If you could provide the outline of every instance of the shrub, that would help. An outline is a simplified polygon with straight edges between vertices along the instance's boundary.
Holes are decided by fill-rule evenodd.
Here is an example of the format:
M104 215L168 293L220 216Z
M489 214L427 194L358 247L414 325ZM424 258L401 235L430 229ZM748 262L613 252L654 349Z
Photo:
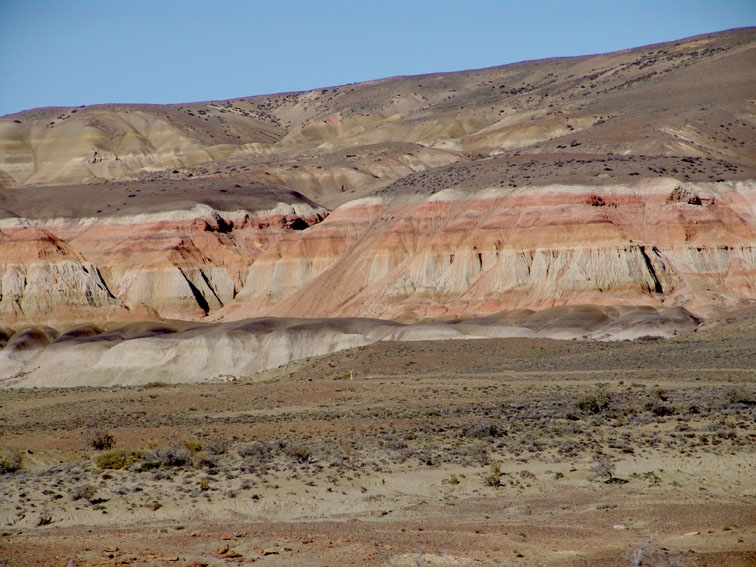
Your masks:
M615 464L607 457L600 457L596 459L596 464L590 469L594 476L593 479L606 477L606 482L610 482L614 477L614 473L616 469Z
M183 446L192 453L197 453L203 450L203 444L199 441L191 440L187 440L183 442Z
M735 404L752 405L756 404L755 397L742 386L736 386L727 389L724 393L724 399L727 404L733 405Z
M492 438L496 438L506 434L506 430L497 424L484 420L465 429L464 434L465 436L479 439Z
M587 394L575 401L575 408L585 413L598 414L602 412L608 408L611 401L611 397L609 393L602 389L598 389L591 393Z
M179 467L187 465L190 462L192 455L190 451L184 447L179 445L173 445L163 449L158 449L153 452L152 459L158 466L169 467Z
M71 493L72 500L76 501L84 499L91 502L94 498L96 493L96 487L90 484L84 484L76 487L75 486Z
M95 462L99 468L112 470L129 468L142 459L143 453L139 451L113 450L102 454L96 457Z
M228 448L228 442L222 439L213 439L206 445L205 449L209 455L220 455L225 454Z
M112 449L115 444L114 438L110 432L98 428L91 433L90 444L95 450L107 450Z
M153 381L145 384L143 386L144 389L161 388L170 386L168 385L170 384L164 382L158 381Z
M259 442L257 443L241 446L236 450L241 457L259 464L264 464L271 460L274 456L272 448L266 443Z
M675 415L677 412L677 408L663 404L651 404L650 409L652 414L658 417L665 417Z
M653 395L658 398L662 401L668 401L669 396L667 391L663 388L658 386L653 390Z
M292 458L301 463L305 463L310 462L312 455L311 450L307 447L302 445L287 445L284 449L284 454Z
M613 476L616 469L615 465L609 457L603 456L596 457L596 464L590 469L594 474L594 479L605 477L604 483L609 484L624 484L629 482L625 479L620 478Z
M211 455L204 453L199 453L195 455L194 462L195 467L200 468L200 467L208 469L216 469L218 465L217 459L215 455Z
M3 474L16 472L22 468L22 462L23 460L21 452L16 449L7 449L3 450L0 450L0 474Z
M489 472L484 478L485 484L492 487L497 487L501 486L501 471L499 463L492 463L489 468Z

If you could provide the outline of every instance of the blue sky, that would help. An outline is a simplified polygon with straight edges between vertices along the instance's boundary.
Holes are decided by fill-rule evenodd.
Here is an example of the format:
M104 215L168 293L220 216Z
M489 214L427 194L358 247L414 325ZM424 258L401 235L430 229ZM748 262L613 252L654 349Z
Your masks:
M732 28L756 25L756 0L403 0L161 0L0 0L0 115L40 106L72 106L116 102L173 103L231 98L336 85L392 76L479 68L538 58L600 53Z

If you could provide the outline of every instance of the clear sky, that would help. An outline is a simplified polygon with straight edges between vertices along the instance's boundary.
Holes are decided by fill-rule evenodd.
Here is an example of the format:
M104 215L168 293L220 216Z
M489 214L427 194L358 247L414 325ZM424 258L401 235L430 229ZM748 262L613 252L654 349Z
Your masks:
M114 102L172 103L222 99L331 86L392 76L480 68L531 59L607 52L727 29L756 25L756 0L245 0L0 0L0 115L41 106L73 106Z

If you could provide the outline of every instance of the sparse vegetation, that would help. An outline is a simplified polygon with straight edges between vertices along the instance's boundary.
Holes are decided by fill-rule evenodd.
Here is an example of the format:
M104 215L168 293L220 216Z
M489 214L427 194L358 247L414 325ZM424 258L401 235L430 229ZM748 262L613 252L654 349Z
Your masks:
M74 487L71 491L71 498L73 501L86 500L91 503L94 499L97 492L97 488L91 484L82 484Z
M611 395L604 389L599 388L585 395L576 400L573 407L581 412L589 414L598 414L608 409L611 401Z
M0 474L4 474L13 473L21 470L23 463L23 458L21 452L16 449L0 449Z
M95 462L99 468L108 470L127 469L142 459L145 454L141 451L113 450L99 455L95 458Z
M115 440L112 434L105 430L97 428L98 429L93 430L90 436L90 445L97 450L111 450L115 445Z
M281 368L287 380L177 387L157 393L143 391L143 387L75 392L85 402L68 406L70 415L35 415L34 422L19 420L5 425L10 434L32 434L34 426L50 432L85 408L88 420L93 418L87 396L96 396L102 405L97 418L122 445L137 443L142 449L116 448L95 453L91 458L37 469L35 463L50 456L32 451L30 463L20 475L4 475L2 486L13 487L2 494L19 512L4 514L8 521L33 529L40 518L58 519L86 513L165 518L184 508L201 510L206 505L234 511L264 505L266 510L286 509L291 501L315 507L343 501L391 522L392 513L410 502L422 511L425 504L400 493L412 482L409 493L438 494L469 522L467 506L480 497L509 499L514 522L541 522L543 518L536 509L524 516L531 503L555 493L585 500L589 510L617 514L627 506L625 492L648 502L664 499L669 486L680 492L710 488L711 479L681 477L655 460L676 457L743 459L756 444L756 405L747 404L754 390L748 382L721 387L721 376L698 371L694 382L682 371L664 370L664 389L658 386L660 371L629 371L618 377L592 368L584 374L569 365L604 356L609 348L615 360L626 350L637 353L661 348L654 342L598 344L544 343L563 357L532 357L531 346L515 354L528 365L505 375L493 373L501 342L464 344L454 342L380 345L391 354L376 358L377 346L312 360L300 369ZM379 359L385 375L354 384L333 379L345 369ZM15 391L3 395L21 400L25 408L39 400L48 408L53 391ZM470 524L470 534L515 537L519 547L528 543L518 535L502 536L500 521ZM479 356L480 368L469 361L455 361L460 354ZM135 415L145 432L139 440L133 436ZM77 437L81 451L90 447L88 434ZM546 374L562 377L562 367L572 372L554 384ZM613 491L613 487L630 482L630 491ZM192 412L178 413L171 407L192 407ZM618 477L617 468L628 469L627 479ZM211 411L219 416L210 423L204 417ZM425 369L444 367L443 376ZM129 435L120 433L117 423L129 428ZM416 361L408 373L406 361ZM433 506L440 501L423 496ZM633 517L645 517L633 507ZM560 368L548 370L555 359Z

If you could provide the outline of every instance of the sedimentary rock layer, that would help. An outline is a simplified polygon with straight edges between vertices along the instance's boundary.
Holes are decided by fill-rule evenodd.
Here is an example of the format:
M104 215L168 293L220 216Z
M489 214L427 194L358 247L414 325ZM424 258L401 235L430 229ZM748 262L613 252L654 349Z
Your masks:
M141 318L225 321L263 316L376 317L406 321L476 317L501 311L587 304L685 307L699 316L756 299L754 210L756 169L756 29L742 29L603 55L528 62L472 71L390 79L303 92L176 105L110 105L32 110L0 118L0 322L43 324Z
M326 211L303 202L298 204L279 203L274 209L263 211L217 211L201 203L189 210L102 218L32 220L15 218L0 221L0 268L2 272L0 306L0 317L7 324L62 321L81 322L90 320L162 318L196 320L232 301L241 288L243 277L261 250L285 234L318 222L326 215Z
M635 185L598 187L554 186L474 191L446 190L424 199L366 199L338 208L322 223L302 233L289 234L263 252L249 270L243 288L233 305L218 311L217 317L232 319L264 314L271 316L365 316L404 320L417 320L479 315L520 308L537 309L572 304L679 306L706 311L756 297L756 185L752 183L687 184L667 179Z

